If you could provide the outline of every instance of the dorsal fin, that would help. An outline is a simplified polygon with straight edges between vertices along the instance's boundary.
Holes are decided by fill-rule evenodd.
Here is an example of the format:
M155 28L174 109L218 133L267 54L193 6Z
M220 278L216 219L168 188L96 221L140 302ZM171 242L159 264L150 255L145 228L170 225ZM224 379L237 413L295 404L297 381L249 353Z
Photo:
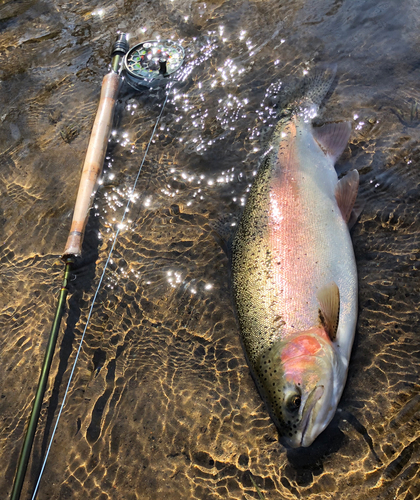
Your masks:
M336 162L343 152L349 140L351 132L351 122L340 122L338 123L331 123L318 127L313 128L313 135L315 139L327 155L331 157L334 163Z
M320 307L319 311L319 315L321 323L329 337L333 341L335 340L339 321L340 303L340 296L338 287L334 281L320 290L317 295Z
M359 184L359 174L357 170L352 170L339 180L336 186L335 193L336 200L339 207L344 220L348 223L352 214L352 210L356 200Z

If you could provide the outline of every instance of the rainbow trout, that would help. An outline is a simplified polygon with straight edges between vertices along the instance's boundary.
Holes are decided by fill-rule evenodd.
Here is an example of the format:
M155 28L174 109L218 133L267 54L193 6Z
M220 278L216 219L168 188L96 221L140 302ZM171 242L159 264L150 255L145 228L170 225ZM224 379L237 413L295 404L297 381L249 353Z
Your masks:
M233 289L244 348L256 383L285 444L294 447L308 447L333 418L345 384L357 317L357 270L348 224L357 195L359 176L355 169L339 180L333 165L346 146L351 132L350 122L333 123L314 128L311 123L334 78L334 68L322 68L307 76L303 86L304 94L279 121L273 134L268 151L253 183L232 247L232 269Z

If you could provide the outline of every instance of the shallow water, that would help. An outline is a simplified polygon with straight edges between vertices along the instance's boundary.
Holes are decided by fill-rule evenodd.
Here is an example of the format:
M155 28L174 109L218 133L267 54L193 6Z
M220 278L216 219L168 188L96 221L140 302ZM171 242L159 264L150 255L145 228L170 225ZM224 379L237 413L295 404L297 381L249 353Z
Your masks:
M0 183L1 265L0 322L0 430L1 498L8 498L63 274L60 256L67 238L82 162L116 31L128 31L133 42L159 37L180 40L188 53L183 76L168 99L157 134L146 158L126 227L122 230L89 324L75 375L40 486L39 499L259 499L253 479L266 499L414 499L420 496L420 444L419 229L420 161L419 58L420 8L416 2L342 0L328 1L165 1L49 2L33 1L3 2L0 8ZM228 260L211 230L217 220L236 222L274 120L275 104L293 81L321 62L337 62L339 80L318 121L353 120L351 142L337 165L339 173L356 167L361 175L360 199L365 203L361 219L352 232L358 267L360 312L348 381L335 419L310 449L287 452L278 442L276 431L256 391L242 352L229 287ZM165 97L164 91L135 93L125 89L121 94L103 178L87 228L83 259L78 262L22 498L30 498L51 433L95 290L119 220Z

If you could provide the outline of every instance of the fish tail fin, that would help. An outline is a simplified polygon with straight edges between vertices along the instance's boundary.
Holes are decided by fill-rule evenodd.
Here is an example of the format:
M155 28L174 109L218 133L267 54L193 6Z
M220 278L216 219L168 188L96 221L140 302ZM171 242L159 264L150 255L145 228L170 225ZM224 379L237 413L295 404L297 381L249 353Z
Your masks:
M313 69L299 82L297 86L286 91L283 102L278 118L282 121L283 118L287 120L293 115L310 110L316 114L322 102L328 93L331 87L335 77L337 68L337 64L323 64L317 66Z
M318 66L306 75L302 82L301 93L302 97L299 103L298 103L300 107L305 107L315 105L318 109L330 89L336 75L337 68L337 64L324 64Z

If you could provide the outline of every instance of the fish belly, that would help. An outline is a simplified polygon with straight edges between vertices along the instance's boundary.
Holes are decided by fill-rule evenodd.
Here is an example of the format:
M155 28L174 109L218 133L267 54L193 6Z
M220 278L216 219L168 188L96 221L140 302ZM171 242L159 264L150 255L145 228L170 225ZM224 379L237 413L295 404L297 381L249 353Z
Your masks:
M343 219L335 198L336 174L332 160L325 154L313 137L311 124L296 119L272 142L275 146L261 167L253 184L233 245L232 269L234 293L243 340L250 363L254 363L262 352L278 339L284 339L300 331L306 331L319 324L319 306L317 292L332 282L337 284L340 294L340 317L337 334L337 341L343 361L347 364L352 346L357 315L357 276L353 249L347 226Z

